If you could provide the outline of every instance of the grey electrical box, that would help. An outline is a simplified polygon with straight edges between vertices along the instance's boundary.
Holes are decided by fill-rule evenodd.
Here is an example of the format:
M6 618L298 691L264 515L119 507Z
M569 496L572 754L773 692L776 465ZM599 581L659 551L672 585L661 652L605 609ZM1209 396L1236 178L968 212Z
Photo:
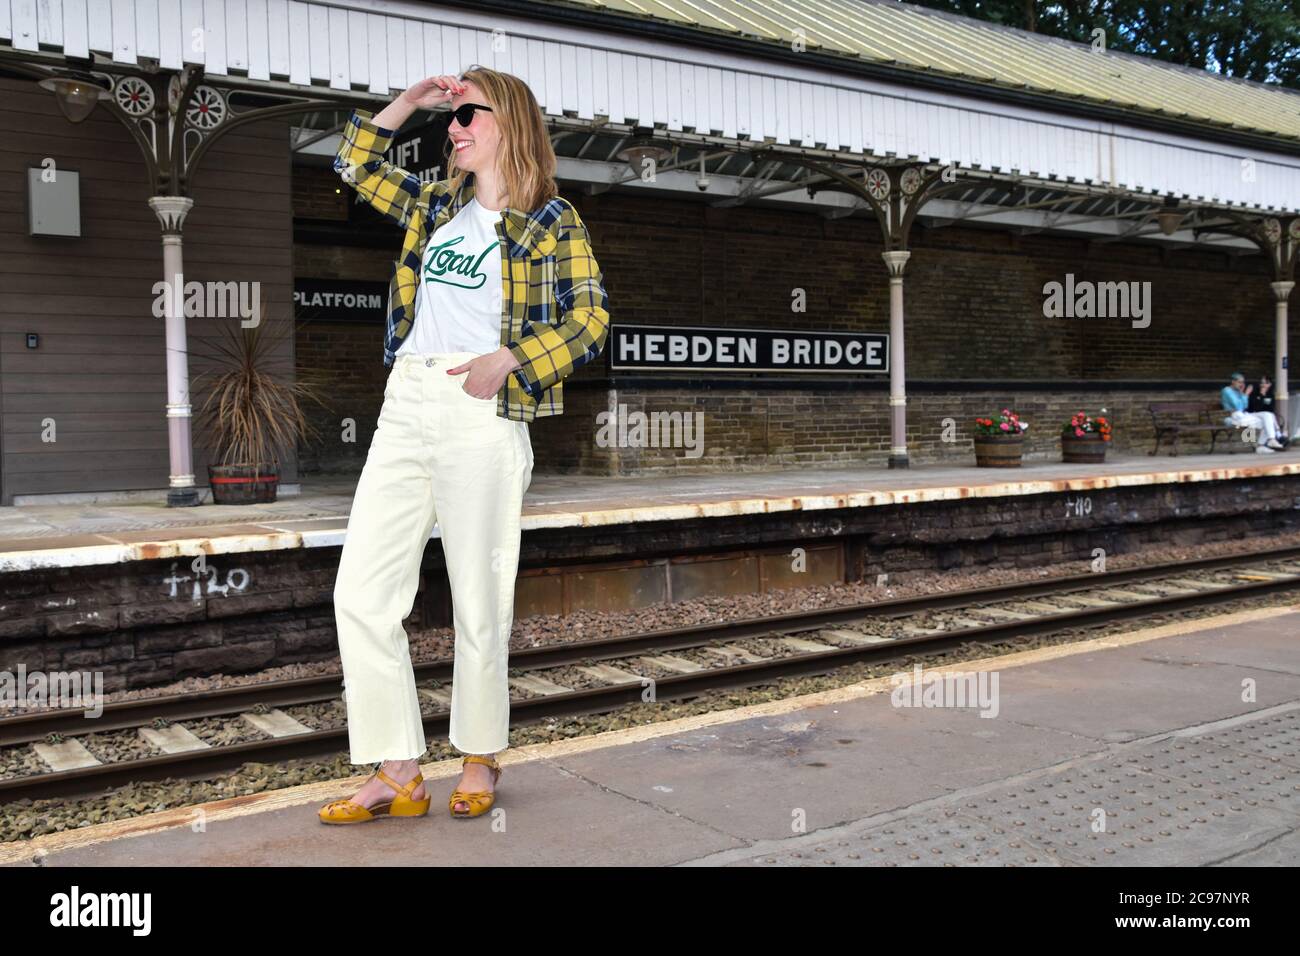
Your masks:
M80 237L79 172L52 167L28 168L29 234L35 236L53 236Z

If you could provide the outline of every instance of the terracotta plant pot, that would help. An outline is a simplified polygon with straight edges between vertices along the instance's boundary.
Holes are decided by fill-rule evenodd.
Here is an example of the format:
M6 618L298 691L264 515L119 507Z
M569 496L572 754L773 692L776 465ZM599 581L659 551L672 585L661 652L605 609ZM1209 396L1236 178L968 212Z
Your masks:
M257 464L208 465L208 471L214 504L236 505L273 502L277 499L278 481L278 462L266 462Z
M1078 463L1097 464L1104 463L1108 443L1097 433L1087 433L1082 437L1071 435L1063 435L1061 439L1062 451L1062 461L1068 463Z
M977 467L994 467L1005 468L1021 466L1024 438L1023 433L1013 435L975 436L974 443Z

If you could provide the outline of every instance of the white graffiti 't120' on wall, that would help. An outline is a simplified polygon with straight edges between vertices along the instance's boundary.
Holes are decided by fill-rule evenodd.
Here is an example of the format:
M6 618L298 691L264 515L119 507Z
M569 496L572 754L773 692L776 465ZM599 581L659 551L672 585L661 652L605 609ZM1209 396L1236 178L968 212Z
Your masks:
M224 584L219 583L219 572L214 566L199 557L192 564L193 575L178 575L177 570L177 562L172 562L171 575L163 580L164 585L170 585L169 597L175 598L180 595L179 585L192 581L191 599L198 602L205 594L226 596L232 591L239 593L246 590L251 578L249 572L241 568L234 568L226 572ZM206 582L206 592L203 590Z

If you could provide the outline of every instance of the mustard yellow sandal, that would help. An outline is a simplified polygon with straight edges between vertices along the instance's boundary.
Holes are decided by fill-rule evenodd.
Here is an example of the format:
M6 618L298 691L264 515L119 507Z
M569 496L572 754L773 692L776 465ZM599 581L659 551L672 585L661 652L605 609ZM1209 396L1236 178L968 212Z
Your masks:
M377 804L373 807L367 808L349 799L335 801L324 806L319 812L321 822L327 824L350 824L364 822L383 817L414 817L427 815L431 805L431 796L416 800L411 796L423 781L422 773L418 772L415 778L406 784L399 784L380 770L376 770L370 777L377 777L397 792L390 802Z
M473 818L486 812L492 807L495 797L495 791L486 791L466 792L456 788L450 796L448 806L452 816L456 818ZM479 763L490 767L493 772L493 785L495 786L501 775L501 767L494 757L472 754L464 756L462 767L470 763ZM469 809L462 811L457 811L454 806L459 802L465 802Z

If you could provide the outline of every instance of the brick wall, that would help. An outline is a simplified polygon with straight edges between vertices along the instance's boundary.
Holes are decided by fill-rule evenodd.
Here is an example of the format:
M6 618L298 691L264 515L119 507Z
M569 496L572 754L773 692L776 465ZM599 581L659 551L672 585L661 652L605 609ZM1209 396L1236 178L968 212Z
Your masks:
M1152 437L1146 407L1150 401L1213 400L1218 383L1239 367L1251 377L1272 370L1273 303L1263 259L1208 251L1184 251L965 227L917 228L906 280L909 440L916 462L972 460L970 418L1012 405L1031 422L1028 459L1056 457L1058 429L1073 411L1107 409L1116 422L1115 451L1147 450ZM681 325L888 331L888 284L875 222L859 216L833 220L803 213L752 208L717 209L692 202L610 195L593 198L568 190L591 232L616 322ZM621 475L767 468L840 463L884 464L889 448L887 397L882 377L831 380L812 375L785 388L737 386L734 376L714 381L608 377L604 356L566 381L566 413L561 420L536 422L531 432L539 471ZM337 370L340 401L364 426L355 446L302 455L304 468L356 465L364 456L382 392L379 319L374 327L318 325L299 334L299 354ZM701 458L685 457L680 449L606 448L596 442L596 414L622 402L632 411L703 412L706 444ZM1068 272L1078 281L1151 282L1151 327L1136 330L1127 319L1048 319L1042 315L1044 283L1064 280ZM298 276L387 279L397 239L391 250L298 246ZM335 189L331 173L313 171L320 183L302 201ZM955 441L942 441L942 419L956 419ZM806 296L806 311L791 312L792 294L801 288ZM1160 383L1205 382L1199 388L1157 388ZM1009 387L1028 382L1061 382L1060 387Z
M315 320L301 324L296 337L299 369L317 371L330 382L327 408L311 405L306 410L311 423L321 432L320 441L300 446L299 459L303 473L359 473L376 425L387 371L382 365L384 315L376 314L370 322L327 322ZM396 232L392 249L293 243L294 278L388 280L401 236ZM345 224L354 194L330 168L298 166L294 169L293 204L294 220Z
M1208 251L1164 252L1158 247L1036 235L1022 236L999 230L952 226L914 229L906 286L908 374L919 379L1218 379L1236 365L1255 370L1271 368L1273 302L1262 255L1246 258ZM875 221L855 216L830 221L811 214L743 207L717 210L689 202L606 195L580 206L603 270L615 321L669 324L888 331L888 283ZM1120 319L1046 319L1042 314L1044 283L1063 280L1068 272L1078 280L1150 282L1154 307L1151 327L1139 330ZM806 312L791 312L792 289L807 291Z
M859 463L884 466L889 454L889 418L886 392L770 390L756 391L708 391L681 386L677 389L603 390L626 407L627 413L697 415L704 432L690 434L703 454L692 458L685 442L673 447L601 447L594 407L563 416L571 421L562 443L565 449L589 445L592 465L608 462L608 473L628 475L760 470L810 464L833 466ZM972 420L1010 406L1030 423L1025 446L1025 460L1060 460L1059 429L1078 409L1098 415L1104 407L1115 428L1110 453L1144 453L1152 449L1154 436L1147 407L1150 402L1209 400L1213 395L1191 390L1166 391L1114 390L1052 392L972 390L957 392L920 392L908 398L908 443L914 463L974 464ZM1209 450L1209 438L1186 437L1179 445L1183 453Z

